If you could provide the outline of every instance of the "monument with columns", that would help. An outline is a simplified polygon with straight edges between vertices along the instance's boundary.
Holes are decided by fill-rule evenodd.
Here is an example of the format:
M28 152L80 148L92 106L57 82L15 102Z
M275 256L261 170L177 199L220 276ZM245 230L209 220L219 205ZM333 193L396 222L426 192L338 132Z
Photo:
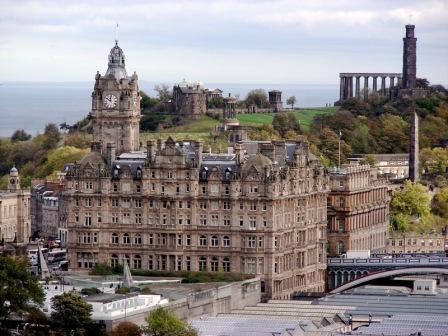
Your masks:
M382 96L390 96L393 88L402 80L402 73L340 73L340 101L352 98L356 98L362 100L367 100L369 92L369 82L372 82L372 90L379 93ZM380 89L378 89L378 81L380 79L381 83ZM364 84L361 90L361 82Z
M382 96L390 97L392 100L397 97L406 98L415 98L424 96L428 93L426 89L416 88L416 40L414 32L415 26L408 23L406 26L406 32L403 41L404 45L403 50L403 73L382 73L384 72L372 73L349 72L339 74L340 80L340 101L352 98L363 100L367 100L369 93L369 84L371 83L371 90L378 93ZM362 82L363 78L363 87L361 88ZM380 81L380 88L378 83Z

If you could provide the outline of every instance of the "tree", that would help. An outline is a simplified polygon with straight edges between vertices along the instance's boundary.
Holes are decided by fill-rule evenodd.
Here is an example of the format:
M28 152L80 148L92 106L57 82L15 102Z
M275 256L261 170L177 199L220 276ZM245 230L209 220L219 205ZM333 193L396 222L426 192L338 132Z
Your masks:
M446 187L442 189L434 196L432 207L434 213L444 218L448 218L448 188Z
M393 214L401 214L409 216L413 216L424 217L430 214L430 197L425 187L418 183L414 183L408 180L404 184L403 188L394 192L392 197L391 204L391 210Z
M367 164L371 166L372 167L376 167L378 165L378 161L376 160L375 156L371 154L368 154L364 156L362 160L360 160L360 164Z
M293 109L296 102L296 97L294 96L290 96L287 100L287 105L291 105L291 109Z
M127 321L122 321L124 322L121 322L111 331L110 336L141 336L142 332L140 328L135 324L131 322Z
M150 313L145 319L148 324L147 326L142 327L142 331L147 334L151 336L196 336L198 335L197 331L193 328L185 321L179 318L171 311L163 307L159 307L150 312Z
M290 131L292 131L297 134L300 133L300 127L298 122L294 114L290 113L280 112L275 114L272 124L275 131L276 130L282 137L286 137L286 134ZM289 136L291 136L291 132L289 134Z
M76 335L83 335L85 331L92 323L90 316L93 307L89 304L80 296L75 292L67 292L52 298L52 307L53 311L51 316L56 328L62 331L67 336L73 333Z
M268 98L266 92L262 89L254 89L256 90L251 90L247 95L246 99L245 100L246 106L252 105L256 105L259 108L261 108L269 106Z
M21 259L17 258L0 256L0 325L2 324L1 321L6 319L12 314L16 314L20 315L25 312L28 312L32 310L32 303L38 304L42 304L44 297L44 293L35 276L31 275L27 268L28 264L26 259Z
M55 148L58 143L59 142L61 137L59 131L58 127L53 123L51 123L46 125L44 132L44 136L43 147L46 149L50 149Z
M26 130L21 129L20 130L16 130L11 137L11 142L25 141L30 140L32 136L29 134L24 131Z
M167 84L163 84L159 85L155 85L154 90L155 91L157 92L158 97L161 102L165 102L171 99L172 95L172 93Z

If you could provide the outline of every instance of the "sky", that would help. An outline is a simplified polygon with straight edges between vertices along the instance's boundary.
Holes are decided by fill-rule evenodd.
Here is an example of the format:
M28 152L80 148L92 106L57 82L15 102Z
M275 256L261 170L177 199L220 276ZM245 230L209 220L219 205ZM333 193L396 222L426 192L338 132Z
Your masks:
M97 70L104 74L107 67L107 57L116 37L125 54L128 73L136 71L140 78L147 81L176 82L184 80L223 83L338 84L339 72L401 72L404 25L410 22L416 25L417 47L417 76L427 78L433 83L448 84L448 0L280 0L276 1L254 0L174 0L170 1L108 0L46 1L0 0L0 81L92 81Z

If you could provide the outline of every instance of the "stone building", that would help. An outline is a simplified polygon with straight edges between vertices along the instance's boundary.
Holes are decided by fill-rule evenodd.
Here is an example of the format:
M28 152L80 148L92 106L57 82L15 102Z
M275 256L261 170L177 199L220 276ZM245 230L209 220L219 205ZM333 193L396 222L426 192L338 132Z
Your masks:
M377 168L379 175L380 175L392 181L395 180L403 180L409 177L409 153L399 153L397 154L367 154L375 159L377 163L375 168ZM354 163L358 162L362 160L366 157L366 154L352 154L347 160Z
M443 253L445 250L445 235L441 232L436 232L432 233L424 234L413 232L404 233L396 232L391 232L387 242L387 247L386 252L389 253Z
M387 184L385 180L377 178L376 173L369 165L344 165L340 168L329 169L330 185L331 191L328 200L328 227L327 234L329 246L328 256L337 256L349 250L370 250L374 252L385 252L389 221L389 197Z
M188 83L184 80L184 81L178 84L173 87L173 95L172 100L173 110L175 114L191 116L198 116L207 113L207 93L204 88L202 84L198 82L192 84Z
M101 147L101 151L105 154L107 144L114 144L117 154L139 150L139 124L141 116L140 109L140 98L137 73L128 78L125 66L125 57L123 51L118 45L118 40L115 45L111 50L109 56L108 68L105 75L102 77L98 71L95 77L95 82L94 89L92 93L92 110L90 114L92 121L94 142L98 143Z
M95 127L91 153L77 163L66 166L64 199L67 207L68 243L70 266L73 270L86 271L101 261L112 266L127 261L131 268L165 271L191 271L230 272L252 274L261 277L264 296L276 298L287 298L295 291L325 291L326 231L328 182L322 164L310 153L307 139L302 137L295 141L286 141L238 143L225 154L203 154L203 143L194 141L147 141L146 151L115 153L115 146L106 142L111 138ZM122 131L133 132L129 127Z
M283 111L283 107L282 98L281 99L282 92L277 90L273 90L268 92L270 106L274 113L275 112L279 112Z
M64 242L67 234L64 224L63 218L66 217L61 210L61 202L60 197L64 187L63 182L55 182L44 180L32 180L31 197L31 221L32 237L50 238L58 238Z
M31 233L30 208L30 190L22 189L20 185L20 177L17 169L13 167L10 172L7 190L0 190L0 239L5 242L21 244L26 244L29 240Z

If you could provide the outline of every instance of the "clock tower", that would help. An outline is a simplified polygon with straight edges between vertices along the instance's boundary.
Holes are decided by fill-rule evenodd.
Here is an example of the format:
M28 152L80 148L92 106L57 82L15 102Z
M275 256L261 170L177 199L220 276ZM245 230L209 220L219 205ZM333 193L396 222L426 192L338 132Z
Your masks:
M21 190L20 183L20 179L18 171L16 167L14 165L10 172L8 184L8 191L13 192Z
M101 144L101 152L106 155L108 143L115 145L117 155L127 152L139 151L139 124L141 116L140 107L140 99L138 83L138 78L136 73L129 77L127 74L125 66L125 57L123 51L118 45L117 39L115 45L109 53L108 68L104 77L98 71L95 77L95 85L92 94L92 105L91 116L93 128L93 141Z

